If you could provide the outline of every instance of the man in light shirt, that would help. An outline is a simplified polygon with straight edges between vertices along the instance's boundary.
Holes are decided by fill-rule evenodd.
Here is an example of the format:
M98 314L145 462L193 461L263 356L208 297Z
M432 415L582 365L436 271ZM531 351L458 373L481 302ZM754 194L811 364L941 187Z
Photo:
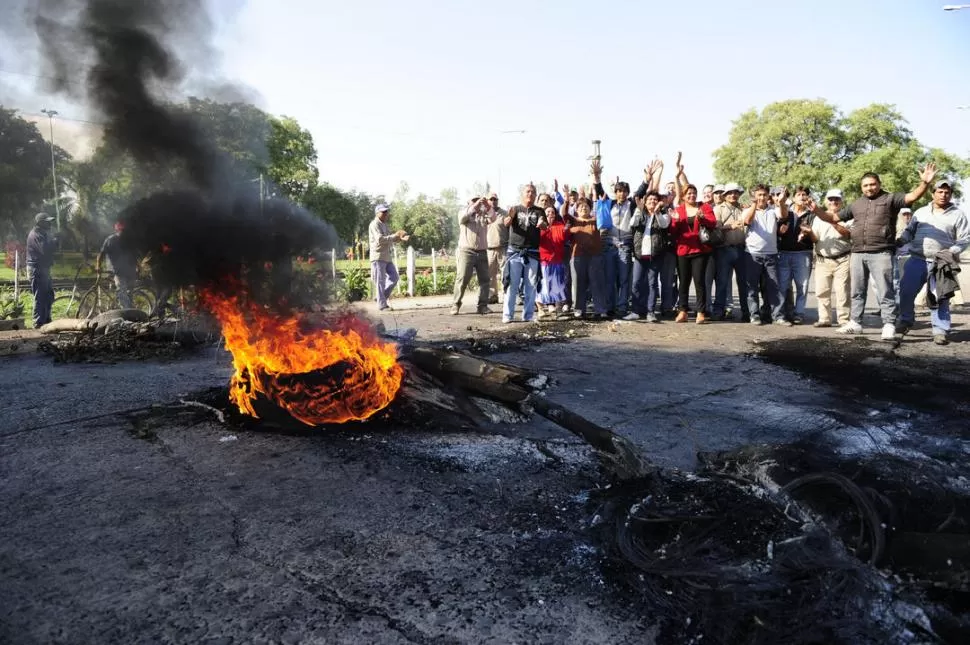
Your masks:
M753 191L754 202L742 212L742 222L748 228L745 240L746 254L745 274L747 281L747 296L751 324L761 325L759 298L761 279L765 275L765 298L773 322L778 325L791 326L784 320L782 303L779 294L778 271L778 249L777 232L780 209L782 218L787 214L787 188L779 187L771 191L774 205L769 204L769 189L763 184L755 187Z
M830 223L819 217L815 217L808 228L802 231L814 243L815 261L815 291L817 300L818 320L813 327L832 327L832 305L834 300L836 317L839 325L846 325L850 319L850 277L851 229L852 221ZM837 217L843 206L843 192L839 189L831 189L826 194L826 210Z
M392 233L387 223L389 216L389 208L387 204L379 204L375 209L375 216L369 226L369 255L371 263L371 276L374 283L376 300L380 311L391 309L387 301L399 280L399 275L396 267L393 262L392 250L393 244L397 241L407 241L410 237L402 230Z

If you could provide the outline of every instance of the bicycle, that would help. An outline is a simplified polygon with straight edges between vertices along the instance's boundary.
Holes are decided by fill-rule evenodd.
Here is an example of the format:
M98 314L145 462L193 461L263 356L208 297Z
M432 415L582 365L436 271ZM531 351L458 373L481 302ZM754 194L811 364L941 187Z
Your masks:
M108 287L102 285L102 274L98 274L94 285L79 298L75 318L92 318L106 311L123 308L119 300L117 288L113 279L108 281ZM151 290L136 285L129 291L133 308L150 314L154 308L154 297ZM106 274L108 276L112 276L111 272Z
M61 295L54 298L52 310L57 311L63 311L65 318L78 318L78 308L82 297L88 290L79 287L82 272L90 272L93 266L89 263L83 263L78 265L74 278L70 294L66 295Z

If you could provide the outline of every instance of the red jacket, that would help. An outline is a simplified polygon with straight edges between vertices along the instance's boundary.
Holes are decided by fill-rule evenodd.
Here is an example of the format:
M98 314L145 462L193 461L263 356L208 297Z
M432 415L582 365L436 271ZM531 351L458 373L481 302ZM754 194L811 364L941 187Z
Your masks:
M676 246L676 255L683 256L704 253L709 253L713 251L713 247L701 243L699 233L700 225L709 228L715 228L717 224L716 217L711 206L706 203L699 203L698 208L698 214L692 226L688 223L685 204L678 205L672 213L672 218L669 230L671 236Z
M540 229L540 238L539 251L541 264L563 264L565 261L565 243L569 235L564 223L561 219L557 219L553 224L544 229Z

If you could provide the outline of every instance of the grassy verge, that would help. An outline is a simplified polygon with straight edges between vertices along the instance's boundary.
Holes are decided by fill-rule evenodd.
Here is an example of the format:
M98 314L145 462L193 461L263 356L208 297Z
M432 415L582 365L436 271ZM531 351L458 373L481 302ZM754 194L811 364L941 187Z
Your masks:
M74 279L79 266L85 264L81 253L77 252L66 252L62 253L58 253L55 259L55 263L52 269L52 277L55 279ZM6 253L0 252L0 280L7 281L13 281L14 277L14 268L6 266ZM81 273L82 276L93 276L93 257L87 271ZM26 273L25 268L21 264L21 279L25 280ZM21 262L25 261L22 256Z

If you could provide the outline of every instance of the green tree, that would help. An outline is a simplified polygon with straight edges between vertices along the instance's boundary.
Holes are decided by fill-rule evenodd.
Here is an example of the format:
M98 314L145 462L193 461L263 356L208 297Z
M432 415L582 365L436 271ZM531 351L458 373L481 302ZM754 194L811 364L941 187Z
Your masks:
M316 152L311 135L292 118L276 118L252 105L244 103L223 103L191 97L183 104L170 106L173 110L189 116L198 124L202 133L221 154L228 182L239 189L254 191L261 174L269 185L275 186L279 194L300 203L317 183ZM99 170L94 174L103 177L101 190L110 197L102 204L107 211L117 210L136 199L186 182L185 167L169 159L135 161L127 152L124 145L108 130L102 143L93 155L90 163Z
M45 141L36 125L17 115L15 110L6 109L0 106L0 227L3 235L23 239L33 224L33 216L53 197L51 171L51 145ZM60 171L70 160L70 155L60 147L54 146L55 163Z
M421 193L412 201L396 201L391 204L392 229L403 229L411 234L410 245L423 252L450 247L454 243L456 219L439 201L431 199Z
M312 189L317 186L319 175L317 165L317 153L312 136L309 131L301 127L295 119L288 117L270 117L270 134L268 140L268 164L265 170L285 196L301 204Z
M866 172L879 172L885 189L890 191L909 190L917 183L917 170L928 161L937 162L942 176L956 181L967 169L967 161L942 151L928 149L916 140L900 112L893 105L873 104L844 115L834 105L819 100L788 100L767 105L760 113L753 109L744 113L734 122L726 144L714 152L714 170L718 183L734 181L748 188L759 183L809 186L817 192L839 186L849 198L860 195L860 178Z
M342 240L349 244L354 242L358 229L361 215L357 202L351 197L331 185L324 183L315 186L306 193L305 200L305 205L308 210L317 216L333 225Z

